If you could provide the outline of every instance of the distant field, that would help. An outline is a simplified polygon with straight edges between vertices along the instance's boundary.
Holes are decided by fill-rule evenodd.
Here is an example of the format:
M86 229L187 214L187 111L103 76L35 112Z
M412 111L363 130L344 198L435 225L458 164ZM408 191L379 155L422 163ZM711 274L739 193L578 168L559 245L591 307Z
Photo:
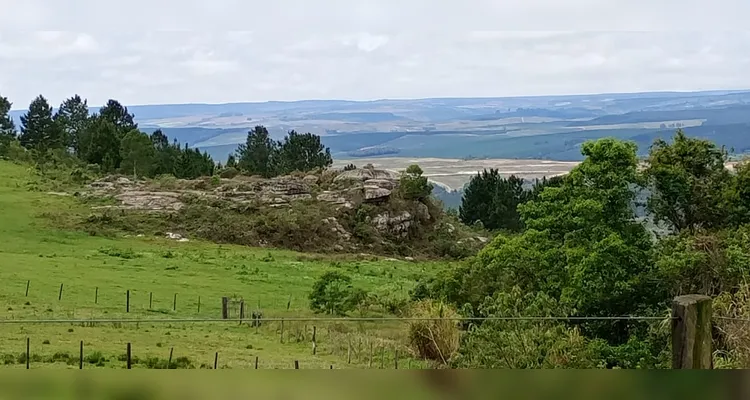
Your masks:
M386 157L388 158L361 158L345 160L335 160L334 167L342 167L351 163L361 167L370 163L377 167L397 171L401 171L412 164L417 164L424 170L426 175L433 181L453 190L462 188L475 175L485 169L496 168L504 175L514 175L529 179L554 176L564 174L570 171L578 162L524 159L491 159L471 160L430 158Z
M166 361L173 347L175 359L187 356L195 367L213 367L215 352L219 353L218 368L253 368L257 356L260 368L292 368L296 359L303 368L366 368L370 366L370 347L373 351L372 368L379 368L382 359L386 369L394 366L394 350L399 352L400 368L419 367L423 361L412 359L406 347L406 326L404 322L341 322L267 321L258 329L238 321L211 323L141 323L57 324L1 323L3 320L121 318L221 318L221 296L244 298L247 306L246 319L254 311L261 310L266 318L314 317L308 308L308 295L316 278L326 271L339 270L351 276L355 286L376 293L407 297L417 278L435 273L448 264L435 262L412 262L361 255L324 256L276 250L214 244L195 240L180 242L159 237L103 237L55 228L83 218L91 211L71 196L60 196L26 189L37 178L24 167L0 160L0 346L0 365L12 368L25 368L26 339L30 339L32 368L78 368L79 341L84 341L86 358L92 357L85 367L123 368L126 343L132 343L133 353L140 361L134 368L144 368L148 358ZM311 354L313 325L317 330L317 353ZM126 293L130 292L130 313L126 312ZM368 316L379 316L376 311L362 311Z

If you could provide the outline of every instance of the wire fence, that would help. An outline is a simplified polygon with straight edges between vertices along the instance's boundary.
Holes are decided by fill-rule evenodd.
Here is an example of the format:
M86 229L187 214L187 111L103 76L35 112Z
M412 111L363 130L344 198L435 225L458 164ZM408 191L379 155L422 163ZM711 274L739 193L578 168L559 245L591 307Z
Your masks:
M138 317L142 312L152 312L153 292L138 291L141 302L148 298L148 306L134 307L134 290L116 290L124 296L107 296L107 304L102 304L99 287L93 289L93 303L79 304L81 290L76 298L68 300L67 307L72 301L83 310L99 314L115 312L115 317L75 317L77 308L65 317L25 318L16 314L0 318L0 326L21 326L22 333L27 325L64 325L93 327L111 324L115 330L126 324L140 326L167 324L170 330L179 329L169 324L226 324L254 328L256 334L262 329L265 336L278 336L278 343L299 345L296 350L276 350L265 357L230 354L237 348L214 343L215 349L210 351L214 362L200 363L200 368L324 368L358 367L375 368L424 368L432 365L411 351L405 338L379 337L380 331L366 332L364 326L373 329L373 325L361 324L406 323L450 321L455 322L521 321L536 322L625 322L674 321L680 318L672 315L570 316L489 316L463 317L354 316L350 317L284 315L283 309L293 314L301 309L290 310L291 296L269 316L253 313L250 319L241 311L227 318L221 316L220 300L190 295L195 302L185 302L180 312L178 300L184 297L176 293L169 296L170 314L175 313L174 317ZM174 347L169 350L169 358L154 356L149 343L143 343L138 347L141 358L135 356L127 333L119 336L117 348L124 347L127 339L127 351L108 357L110 365L120 363L126 368L181 368L185 366L184 356L178 361L172 359ZM85 365L103 366L97 359L84 354L84 340L80 340L81 351L78 358L63 352L44 355L30 353L31 338L26 336L26 354L18 354L20 338L13 340L12 353L0 354L0 362L7 365L30 364L42 364L63 361L81 368ZM289 359L289 353L299 352L300 345L310 345L312 357ZM54 293L58 301L62 301L66 287L61 283ZM193 348L196 357L205 361L208 352ZM52 352L38 345L42 338L32 336L37 350ZM342 330L338 325L359 324L356 330ZM222 331L202 328L195 328L201 331L197 335L206 333L217 334ZM750 319L722 317L715 319L750 322ZM29 281L26 281L24 298L29 296ZM178 314L192 314L196 311L195 317L182 317ZM240 337L247 335L240 330L235 332ZM102 346L112 352L113 346ZM155 351L163 356L164 349Z

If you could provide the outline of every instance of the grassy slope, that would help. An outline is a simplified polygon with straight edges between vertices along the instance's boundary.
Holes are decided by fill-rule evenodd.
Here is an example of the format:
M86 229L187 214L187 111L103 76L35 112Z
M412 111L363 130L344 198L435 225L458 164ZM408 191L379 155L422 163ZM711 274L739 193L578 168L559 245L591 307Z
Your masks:
M199 317L220 318L221 296L242 296L249 306L248 315L260 305L265 317L310 316L306 298L316 277L332 267L350 272L357 286L381 292L398 291L406 293L418 275L434 272L441 264L424 264L350 257L332 261L320 256L309 256L290 252L211 244L193 241L182 243L160 238L121 237L116 239L89 236L85 233L62 231L49 225L50 217L86 215L87 209L73 198L28 191L25 186L36 177L23 167L0 160L0 319L64 318L130 318ZM170 347L174 347L174 357L187 356L197 364L213 364L214 351L219 351L219 365L234 368L250 368L258 356L261 368L290 368L297 359L303 368L347 367L347 341L353 342L352 366L368 366L369 342L375 349L374 367L380 364L380 346L386 347L386 365L392 365L393 346L404 345L404 323L317 323L318 355L312 356L310 340L313 322L285 323L284 344L280 343L280 323L269 323L258 329L234 323L172 324L102 324L98 326L0 324L0 355L17 355L25 350L26 337L31 338L32 356L48 357L57 352L69 353L77 358L80 339L84 341L87 355L98 350L111 360L106 365L119 368L125 364L116 358L125 352L127 341L132 343L134 356L167 358ZM125 290L131 290L131 313L125 314ZM401 347L401 366L406 368L405 349ZM153 310L148 310L149 292L153 292ZM177 296L177 312L171 310L175 292ZM64 284L62 300L58 301L60 283ZM24 296L27 280L31 283L28 297ZM95 289L99 287L98 304L94 304ZM200 315L197 309L198 295L201 299ZM52 364L31 364L48 368Z

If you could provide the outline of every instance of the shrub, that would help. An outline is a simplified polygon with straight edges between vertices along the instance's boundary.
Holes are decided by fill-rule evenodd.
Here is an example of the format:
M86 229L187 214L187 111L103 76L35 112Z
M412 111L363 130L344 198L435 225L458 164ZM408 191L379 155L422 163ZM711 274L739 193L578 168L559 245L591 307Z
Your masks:
M432 192L433 186L429 183L427 178L422 175L423 173L422 169L417 165L410 165L401 176L399 186L399 192L404 199L415 200L422 200L428 198Z
M357 169L356 165L349 163L351 164L346 165L343 169L343 171L348 171L355 170Z
M330 271L322 275L313 285L313 289L309 297L311 311L342 315L352 310L366 297L361 290L355 290L351 285L351 278L343 273L336 271Z
M239 176L239 172L236 168L232 167L226 167L226 168L222 170L219 174L220 177L226 179L230 179L235 178L238 174Z
M458 352L460 340L460 332L457 319L458 313L442 303L429 300L424 300L412 305L410 312L410 317L417 318L445 318L430 320L418 320L409 322L409 343L412 350L422 358L439 362L443 365L448 365L450 361Z

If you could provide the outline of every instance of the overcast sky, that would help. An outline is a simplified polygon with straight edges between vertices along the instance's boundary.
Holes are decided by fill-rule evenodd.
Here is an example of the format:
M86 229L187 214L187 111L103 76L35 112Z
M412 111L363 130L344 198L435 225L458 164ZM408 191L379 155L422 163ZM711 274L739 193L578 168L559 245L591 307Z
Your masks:
M674 90L750 89L750 30L743 30L750 15L750 0L293 0L156 0L102 1L0 0L0 94L14 102L14 108L25 108L35 95L44 94L55 106L75 92L87 98L92 106L114 97L126 104L205 102L210 103L279 100L500 96Z

